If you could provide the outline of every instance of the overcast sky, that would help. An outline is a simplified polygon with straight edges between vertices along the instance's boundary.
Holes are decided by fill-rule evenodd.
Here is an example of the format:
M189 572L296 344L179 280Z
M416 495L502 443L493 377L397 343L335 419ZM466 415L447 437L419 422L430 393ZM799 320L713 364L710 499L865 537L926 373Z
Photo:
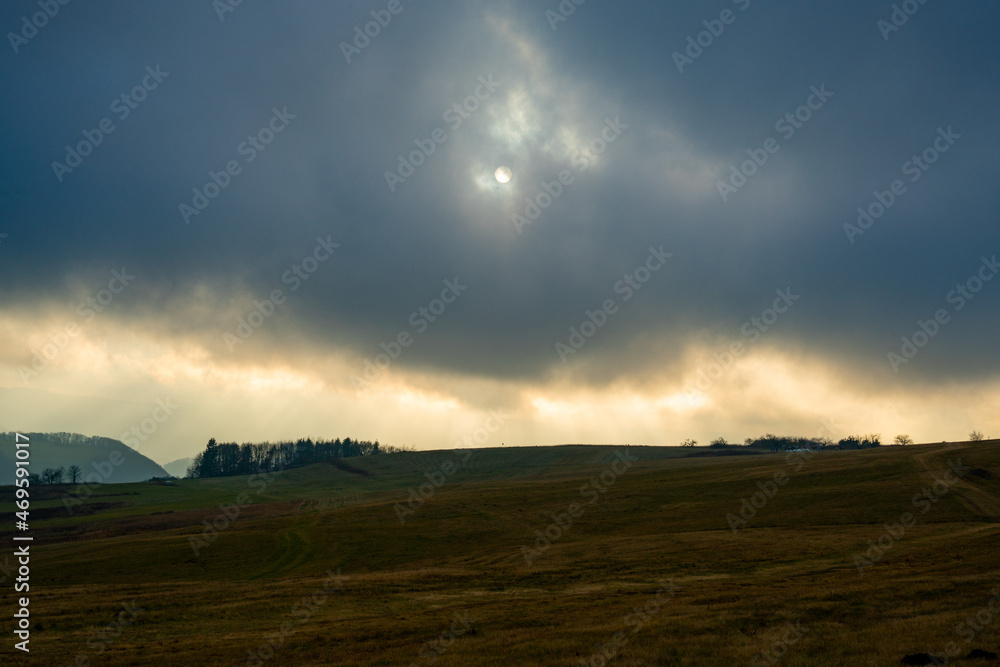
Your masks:
M5 41L0 56L0 388L0 430L64 430L117 437L137 426L140 451L161 462L193 454L207 441L352 436L423 448L447 448L469 435L483 445L590 443L676 444L685 438L739 440L766 432L841 437L853 432L909 433L919 442L964 438L972 428L1000 434L1000 277L996 160L1000 142L999 7L993 2L881 2L769 3L753 0L703 2L468 0L341 2L69 2L48 18L43 3L16 0L0 10ZM503 425L479 432L493 410ZM493 174L502 165L514 176L502 185ZM178 404L166 416L155 400Z

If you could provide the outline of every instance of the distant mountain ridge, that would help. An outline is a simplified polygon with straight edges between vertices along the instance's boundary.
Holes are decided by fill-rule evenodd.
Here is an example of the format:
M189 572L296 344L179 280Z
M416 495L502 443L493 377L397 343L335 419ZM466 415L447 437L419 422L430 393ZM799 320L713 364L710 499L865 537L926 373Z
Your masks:
M80 466L82 482L92 473L104 471L100 476L103 483L120 483L144 481L152 477L165 477L169 474L159 464L121 442L111 438L62 432L58 433L21 433L30 440L30 472L39 474L47 468ZM0 433L0 485L14 484L15 475L14 450L15 432Z
M184 477L191 464L194 460L192 457L178 459L161 465L167 472L176 477Z

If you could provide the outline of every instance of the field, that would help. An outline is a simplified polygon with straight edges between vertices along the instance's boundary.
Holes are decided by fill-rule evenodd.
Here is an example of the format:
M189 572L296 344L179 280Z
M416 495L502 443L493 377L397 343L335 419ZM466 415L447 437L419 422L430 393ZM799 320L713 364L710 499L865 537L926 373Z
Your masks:
M289 469L273 476L100 486L69 516L58 497L33 499L32 610L31 664L60 665L751 665L898 665L905 654L954 652L957 664L993 664L963 660L972 649L999 650L1000 614L988 610L1000 582L1000 441L949 443L839 452L686 457L676 448L576 446L399 453ZM9 486L1 493L5 513L14 512Z

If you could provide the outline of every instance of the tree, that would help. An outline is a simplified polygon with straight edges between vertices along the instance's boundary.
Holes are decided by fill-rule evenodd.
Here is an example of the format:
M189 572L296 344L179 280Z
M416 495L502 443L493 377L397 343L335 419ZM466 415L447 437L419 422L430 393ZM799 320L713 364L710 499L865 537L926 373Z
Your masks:
M681 444L682 447L693 447L697 445L697 441L689 438L689 439L684 440Z
M67 472L70 478L70 482L73 484L77 484L80 479L81 473L82 473L81 469L78 465L74 464L67 469Z
M860 449L877 447L881 447L880 434L870 434L864 436L854 435L841 439L838 443L840 450L851 449Z
M185 477L190 479L199 477L201 470L203 458L203 453L198 453L193 459L186 472Z
M969 434L969 440L973 442L980 442L986 440L986 438L983 433L975 430Z
M218 457L218 447L216 439L211 437L203 453L199 473L199 477L205 478L219 476Z
M894 445L903 445L901 446L911 445L914 443L913 439L908 435L897 435L894 440Z
M41 478L43 484L54 484L61 483L64 470L63 468L47 468L43 470Z
M726 448L729 444L723 437L719 437L714 440L710 443L709 447L714 448Z

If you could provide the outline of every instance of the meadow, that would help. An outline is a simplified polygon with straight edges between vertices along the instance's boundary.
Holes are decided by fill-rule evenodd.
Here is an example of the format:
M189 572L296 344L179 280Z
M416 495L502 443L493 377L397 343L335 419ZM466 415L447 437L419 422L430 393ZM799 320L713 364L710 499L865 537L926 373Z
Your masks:
M704 456L708 450L626 446L575 446L412 452L340 460L259 476L104 485L68 514L59 495L74 492L68 484L33 502L31 663L51 665L806 665L898 665L905 654L954 652L948 664L993 664L963 660L975 648L997 652L1000 635L1000 577L1000 440L812 453ZM0 490L4 512L14 512L10 486Z

